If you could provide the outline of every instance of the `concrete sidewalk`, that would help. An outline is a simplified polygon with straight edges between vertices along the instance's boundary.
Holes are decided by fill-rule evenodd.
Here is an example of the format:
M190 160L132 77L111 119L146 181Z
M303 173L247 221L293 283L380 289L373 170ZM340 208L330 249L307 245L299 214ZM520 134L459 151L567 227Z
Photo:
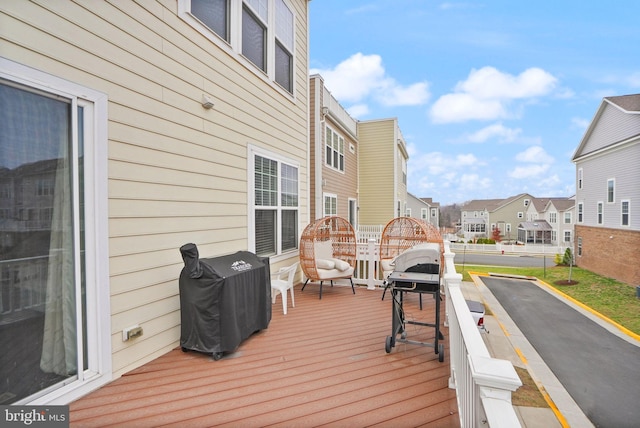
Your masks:
M478 280L477 285L472 282L463 282L461 289L466 299L482 302L492 314L485 316L484 321L486 331L481 334L492 357L508 360L516 367L526 368L551 406L544 408L513 406L523 427L528 428L573 427L593 427L593 425L540 357L490 291L482 282Z

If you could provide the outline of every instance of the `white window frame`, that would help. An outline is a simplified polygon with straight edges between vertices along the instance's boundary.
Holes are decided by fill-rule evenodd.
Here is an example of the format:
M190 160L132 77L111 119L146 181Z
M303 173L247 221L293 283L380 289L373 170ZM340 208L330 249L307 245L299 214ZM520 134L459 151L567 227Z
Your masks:
M517 218L521 219L522 218L524 217L524 213L522 212L517 212Z
M549 223L557 223L557 212L550 212L549 215Z
M428 209L426 208L421 208L421 219L426 220L428 219Z
M248 251L256 252L255 229L255 210L261 208L255 204L255 155L273 160L278 163L278 190L277 205L274 209L277 211L276 220L276 253L269 256L274 262L287 259L299 251L298 244L296 248L282 251L282 210L297 210L298 214L298 229L296 232L299 240L301 229L301 208L300 201L301 189L300 164L294 160L276 153L248 143L247 169L248 195L247 194L248 210ZM282 207L281 202L281 171L282 163L298 169L298 206L294 208L292 207Z
M579 168L577 174L578 175L577 179L578 185L578 189L583 189L583 169L581 168Z
M584 219L584 206L583 202L579 202L577 206L577 223L583 223Z
M571 224L572 222L572 214L570 211L566 211L564 214L564 224Z
M338 211L338 198L337 194L327 193L323 193L323 216L336 216ZM329 211L327 209L327 204L328 200L331 204L333 209Z
M343 136L327 124L325 127L325 156L324 162L326 166L344 174L346 166L346 160L344 151L345 145L345 140ZM331 140L331 144L329 144L329 137ZM337 143L337 149L334 147ZM331 161L328 162L328 157ZM337 162L337 165L333 164Z
M621 202L620 210L621 214L620 219L620 223L622 227L630 227L631 217L631 205L630 200L627 199L619 201ZM624 220L625 213L623 210L625 203L627 207L626 217L627 215L627 222L625 225Z
M615 203L615 178L611 178L607 180L607 204L611 204Z
M61 387L54 390L45 390L44 394L32 396L13 404L29 404L33 405L50 404L67 404L112 380L110 299L109 274L108 225L108 177L107 172L108 116L107 111L108 99L106 94L0 57L0 78L37 90L63 97L71 101L73 110L82 105L86 119L84 123L84 179L85 265L86 313L87 361L82 361L83 356L79 355L78 374L76 379ZM78 349L82 349L82 329L78 329ZM74 141L77 140L75 114L73 117ZM78 194L73 194L77 205ZM82 370L82 366L88 366L86 370Z
M600 225L604 224L604 204L602 201L598 201L596 205L597 206L596 219L596 223Z
M564 242L571 242L572 238L572 231L569 230L565 230L564 233Z
M178 0L178 16L197 31L218 47L233 57L260 78L284 95L291 98L295 98L296 88L295 70L297 69L296 44L297 43L295 35L297 18L295 9L288 0L266 0L268 7L268 13L265 21L258 12L245 0L228 0L228 17L227 30L229 34L229 42L208 27L191 13L191 0ZM242 19L243 7L247 7L254 17L258 17L260 21L266 28L266 73L242 54ZM285 88L276 82L276 43L282 44L291 56L291 67L290 71L291 89ZM276 35L276 5L277 1L286 6L293 15L292 24L293 39L290 46L285 45L286 41Z

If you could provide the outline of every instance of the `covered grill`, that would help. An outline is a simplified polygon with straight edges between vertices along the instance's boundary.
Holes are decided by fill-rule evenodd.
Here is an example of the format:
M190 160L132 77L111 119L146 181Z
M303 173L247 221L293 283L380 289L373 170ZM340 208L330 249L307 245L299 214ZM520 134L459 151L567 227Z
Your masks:
M199 259L197 245L191 243L183 245L180 249L184 263L179 280L181 315L181 333L180 344L183 351L193 350L211 354L216 360L221 358L224 352L234 352L241 342L257 331L267 328L271 319L271 292L269 259L260 257L248 251L242 251L214 258Z
M393 299L392 312L392 334L386 338L385 347L386 352L390 353L396 342L400 342L433 347L441 362L444 362L444 346L437 342L444 338L440 330L440 275L442 271L441 260L442 262L441 246L437 243L426 243L417 245L403 252L394 259L393 266L393 271L386 280L391 290ZM404 314L402 293L419 293L420 297L426 293L432 295L435 301L435 323L428 323L416 321L406 321ZM434 343L427 343L408 340L405 325L411 324L431 327L435 327L435 334Z

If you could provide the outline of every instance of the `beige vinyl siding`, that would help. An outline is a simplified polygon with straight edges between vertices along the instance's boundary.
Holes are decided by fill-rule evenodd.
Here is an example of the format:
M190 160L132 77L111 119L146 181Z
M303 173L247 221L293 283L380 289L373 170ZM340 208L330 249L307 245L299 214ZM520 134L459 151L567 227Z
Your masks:
M300 221L308 217L307 144L308 139L307 94L307 0L290 0L296 19L294 96L267 82L235 57L220 49L177 16L177 0L147 1L136 3L127 1L31 2L25 1L5 2L0 17L3 38L0 42L2 55L15 61L108 94L108 135L109 249L113 367L114 378L179 345L179 312L178 277L183 264L178 247L188 242L196 242L203 258L247 249L247 144L254 144L299 162ZM144 335L132 342L121 342L121 329L139 323L144 329ZM211 95L215 105L210 111L201 106L202 94Z
M396 145L395 119L361 122L358 125L360 152L360 184L359 209L360 225L384 225L395 216L395 190L394 152Z

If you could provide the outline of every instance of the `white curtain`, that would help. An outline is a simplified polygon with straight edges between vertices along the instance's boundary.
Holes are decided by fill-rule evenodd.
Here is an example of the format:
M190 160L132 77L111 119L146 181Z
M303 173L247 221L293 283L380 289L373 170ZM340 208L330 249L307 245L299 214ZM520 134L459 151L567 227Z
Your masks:
M47 295L43 336L43 346L40 364L42 371L68 376L77 373L76 285L74 275L74 238L73 199L70 142L70 134L67 126L62 129L58 128L60 149L56 169L53 202L47 283L46 291ZM70 122L67 116L66 123Z

